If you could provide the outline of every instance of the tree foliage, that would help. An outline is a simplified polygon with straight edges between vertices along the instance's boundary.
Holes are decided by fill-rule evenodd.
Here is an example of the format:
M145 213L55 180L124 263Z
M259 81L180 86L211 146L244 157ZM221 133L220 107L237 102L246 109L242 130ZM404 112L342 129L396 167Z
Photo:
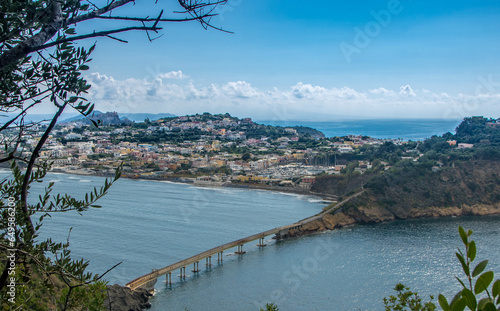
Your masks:
M457 277L457 280L463 288L454 297L450 302L443 295L439 295L438 299L441 307L444 311L461 311L467 308L473 311L495 311L500 310L500 279L493 282L494 278L494 271L485 271L489 260L482 261L475 265L472 265L476 258L477 250L475 241L470 239L473 232L470 230L466 231L461 227L459 227L459 232L464 248L463 252L460 248L456 254L465 275L465 281Z
M477 251L476 242L470 239L473 232L470 230L466 231L460 226L458 230L464 249L456 251L456 256L460 264L465 275L465 280L456 277L462 288L454 297L451 301L441 294L438 297L439 304L443 311L462 311L466 309L473 311L496 311L500 310L500 279L493 282L494 278L494 271L485 271L488 261L486 260L480 262L474 266L472 264L476 258ZM383 299L386 311L401 311L405 310L412 311L428 311L436 309L432 296L428 303L422 304L422 300L417 293L409 290L409 288L401 284L397 284L395 289L398 295Z
M47 185L44 192L36 198L30 198L30 190L33 183L42 183L51 167L49 162L40 161L40 154L59 118L66 109L73 109L88 118L96 126L100 123L89 118L95 106L85 98L90 88L83 74L89 67L90 57L96 46L94 42L79 44L82 40L100 37L126 42L115 35L133 31L143 31L151 42L157 38L163 22L197 21L205 28L221 29L210 24L216 6L225 4L227 0L178 0L180 8L175 17L167 18L161 8L151 17L120 15L120 9L134 4L135 0L36 0L0 0L0 113L5 114L5 122L0 125L0 143L4 146L0 156L0 163L10 163L11 176L0 182L1 197L0 202L0 295L2 300L11 303L4 308L33 310L100 309L102 305L103 275L93 275L86 271L89 262L71 259L69 242L59 243L51 239L41 240L39 232L45 218L53 213L72 211L83 212L92 207L97 208L96 201L104 195L121 174L121 167L117 168L114 178L106 179L103 186L85 194L81 200L66 194L53 194L53 182ZM35 106L40 106L56 108L52 118L42 123L25 122L26 117ZM99 19L105 19L110 29L95 29L87 33L80 33L79 26L84 23L88 25ZM36 137L35 145L28 144L27 140Z
M392 295L387 298L384 298L383 300L386 311L432 311L436 309L436 305L432 302L433 298L431 295L430 302L422 303L422 298L419 297L418 293L411 291L409 287L404 286L404 285L400 283L395 286L394 290L397 292L396 296Z
M51 306L61 310L70 309L74 305L80 305L79 300L96 303L95 299L102 304L105 300L99 299L94 294L102 289L101 275L96 275L86 272L88 261L72 259L68 241L64 243L54 241L50 238L41 239L40 234L44 219L54 213L72 211L82 212L92 208L100 208L95 204L97 200L105 195L113 183L119 178L122 169L118 169L114 178L105 180L104 185L86 194L83 199L78 199L66 194L52 194L54 183L50 182L35 204L27 202L25 206L20 206L19 202L23 188L25 175L14 160L11 164L12 177L1 182L0 189L2 196L0 203L1 218L0 223L0 247L2 251L0 266L3 272L0 277L2 288L0 293L3 299L10 302L8 307L15 308L23 308L31 310L48 310ZM35 171L30 174L28 181L28 192L34 183L42 183L50 169L50 164L41 162Z
M264 310L264 308L260 308L260 311L279 311L279 307L276 305L272 303L268 304L267 303Z

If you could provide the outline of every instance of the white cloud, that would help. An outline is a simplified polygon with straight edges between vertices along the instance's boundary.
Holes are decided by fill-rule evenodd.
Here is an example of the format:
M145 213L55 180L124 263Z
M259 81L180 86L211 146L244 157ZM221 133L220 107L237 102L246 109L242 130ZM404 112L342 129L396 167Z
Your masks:
M366 97L366 95L348 87L336 88L327 89L327 88L320 86L314 86L310 84L305 84L300 82L291 88L291 93L295 98L300 99L306 99L323 101L342 100L352 100L361 99Z
M332 95L333 95L341 99L360 100L366 99L366 94L357 91L351 88L347 87L344 87L340 89L333 88L335 89L332 89Z
M393 90L382 87L365 91L361 91L348 87L332 88L300 82L286 89L274 88L261 90L244 81L233 81L222 84L197 85L194 81L178 79L174 81L158 76L152 79L135 79L117 80L110 76L94 72L87 79L92 86L88 98L96 103L96 108L102 111L141 112L167 112L179 115L204 112L221 113L227 112L240 117L248 116L259 119L317 119L326 120L339 117L396 118L417 118L421 117L444 118L460 118L471 115L500 116L500 93L482 93L478 95L437 93L427 90L415 90L409 85L402 85L399 90Z
M369 90L369 93L374 94L379 94L385 96L395 96L396 94L397 93L391 90L385 89L387 88L380 87L380 88Z
M219 96L220 95L220 91L219 89L216 85L212 84L210 86L206 87L196 88L192 82L190 82L187 87L187 98L185 99L206 99L215 98Z
M303 98L310 99L318 98L325 94L326 90L325 88L317 86L313 86L310 84L305 84L301 82L299 82L299 83L292 87L292 91L291 91L294 97L301 99Z
M185 75L184 75L182 71L178 70L180 71L169 71L171 72L157 74L156 77L162 79L185 79L189 77Z
M402 86L401 85L399 94L404 96L408 96L415 97L416 95L414 91L413 90L410 85L405 85L407 86Z
M230 97L234 97L242 99L246 99L259 96L259 92L248 83L244 81L238 81L236 82L229 82L222 87L222 88L226 95Z

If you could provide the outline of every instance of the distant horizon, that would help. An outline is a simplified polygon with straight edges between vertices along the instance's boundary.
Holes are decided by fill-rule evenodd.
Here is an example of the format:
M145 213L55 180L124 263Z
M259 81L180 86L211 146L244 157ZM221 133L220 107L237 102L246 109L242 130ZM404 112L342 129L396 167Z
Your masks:
M265 125L287 127L303 126L313 128L321 132L327 137L354 135L359 135L382 139L423 140L429 138L434 135L440 136L448 132L454 133L457 126L461 123L462 119L411 118L407 118L347 119L340 119L320 121L314 120L263 120L250 118L256 123ZM120 118L125 116L133 122L143 123L146 117L153 121L160 119L152 117L157 116L166 115L170 113L159 113L155 114L141 113L133 114L116 112ZM58 123L69 122L78 115L75 114L67 114L61 116ZM39 115L40 120L44 116L47 120L51 115ZM240 119L246 118L248 116L230 116ZM192 116L190 115L181 115L174 117ZM198 113L199 116L204 113Z
M427 120L431 121L456 122L460 121L467 117L479 116L480 117L498 119L500 116L470 115L462 118L454 117L456 118L430 117L407 117L403 116L399 117L386 117L338 116L327 119L312 119L304 118L290 119L268 118L256 118L246 115L237 115L229 113L232 117L236 117L240 119L247 118L251 118L254 122L277 123L309 122L325 123L332 122L364 121L382 121L386 120L388 121L403 120L410 121L414 120L416 121ZM101 111L96 109L96 111L103 113L116 112L120 117L130 115L146 115L149 119L149 116L169 115L175 117L189 116L198 114L200 115L207 112L202 112L176 115L169 112L156 112L152 113L148 112L131 112L109 111ZM27 115L27 119L39 121L39 120L51 118L54 114L46 113L31 113ZM64 112L59 118L59 122L79 116L79 114L75 112ZM0 124L2 119L8 119L8 115L4 115L0 116ZM212 115L225 114L227 113L210 113ZM136 122L142 122L145 120L133 120Z

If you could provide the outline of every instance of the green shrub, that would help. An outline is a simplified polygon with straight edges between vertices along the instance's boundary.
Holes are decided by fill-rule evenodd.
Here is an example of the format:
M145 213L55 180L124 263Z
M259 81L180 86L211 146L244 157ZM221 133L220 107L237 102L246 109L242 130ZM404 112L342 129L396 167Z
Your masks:
M467 307L473 311L495 311L500 310L500 280L496 280L493 284L494 276L493 270L484 272L489 260L485 260L479 263L472 269L472 262L475 260L477 251L475 242L469 239L473 232L470 230L466 231L461 227L459 227L459 233L462 241L465 247L464 253L460 249L456 254L466 278L465 281L457 278L462 288L449 303L443 295L439 295L439 303L444 311L462 311Z

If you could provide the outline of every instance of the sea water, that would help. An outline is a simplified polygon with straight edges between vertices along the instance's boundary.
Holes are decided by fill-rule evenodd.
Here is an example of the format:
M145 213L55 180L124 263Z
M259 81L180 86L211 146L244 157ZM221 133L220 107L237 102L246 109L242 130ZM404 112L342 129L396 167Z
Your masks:
M342 120L332 121L304 121L282 120L264 120L255 122L269 125L278 126L304 126L316 129L324 133L326 137L331 137L353 135L362 135L380 139L397 138L404 140L411 140L413 141L424 140L434 135L442 135L448 132L455 133L456 127L460 124L461 120L453 119L402 119L350 120Z
M158 280L151 310L256 310L268 303L277 303L281 310L383 310L382 299L394 293L392 289L399 281L419 292L426 301L429 295L445 294L449 299L460 287L454 276L463 276L454 252L461 244L457 229L459 225L474 230L474 237L478 245L478 261L490 258L489 268L500 276L500 216L408 220L357 226L277 242L268 237L266 247L257 248L257 241L244 245L245 254L238 256L231 250L225 252L222 265L213 259L211 269L205 269L204 261L200 262L201 273L195 274L186 269L188 277L183 281L174 273L172 286L167 286L164 276ZM245 189L195 187L191 185L162 182L120 179L99 203L103 207L78 214L74 212L54 214L52 218L47 218L42 229L42 237L50 236L59 241L70 240L73 257L91 260L89 268L93 273L102 273L118 263L123 262L105 277L112 284L117 283L123 285L134 278L221 244L276 227L288 224L319 212L325 205L319 198ZM103 184L103 178L60 174L50 174L45 180L55 182L55 191L73 194L80 199L84 192ZM44 189L43 184L34 186L32 193L40 192Z
M485 217L466 217L397 221L381 224L363 225L291 239L269 245L263 249L256 249L220 266L216 266L171 287L160 287L152 302L154 311L170 310L256 310L268 303L275 303L283 310L384 310L382 299L396 293L392 289L400 282L419 292L424 301L428 301L430 295L444 294L450 300L461 287L454 276L464 277L454 253L461 243L457 231L459 225L475 230L474 237L479 247L477 262L490 258L490 268L499 275L500 263L497 259L500 252L500 216Z

